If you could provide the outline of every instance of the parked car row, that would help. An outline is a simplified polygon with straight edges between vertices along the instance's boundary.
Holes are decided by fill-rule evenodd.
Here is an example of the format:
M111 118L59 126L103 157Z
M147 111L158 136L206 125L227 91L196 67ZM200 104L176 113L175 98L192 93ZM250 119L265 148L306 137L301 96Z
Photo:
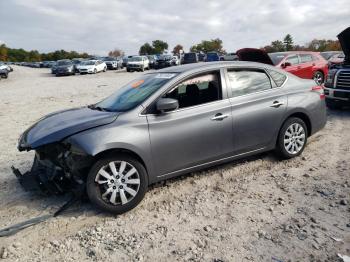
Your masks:
M55 65L51 67L51 73L57 75L55 76L70 75L75 75L76 73L85 74L95 74L99 72L103 72L107 71L108 66L107 65L104 61L100 60L73 60L66 59L62 60L58 60Z

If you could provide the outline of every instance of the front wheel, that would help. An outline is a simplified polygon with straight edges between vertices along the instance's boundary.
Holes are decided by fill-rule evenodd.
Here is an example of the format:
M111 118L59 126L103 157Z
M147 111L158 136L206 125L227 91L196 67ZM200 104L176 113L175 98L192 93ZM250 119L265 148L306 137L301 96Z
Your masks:
M299 118L293 117L286 120L281 129L279 133L278 138L276 150L279 156L284 159L289 159L300 155L303 151L307 142L308 133L306 125L304 121Z
M95 75L97 73L97 69L95 68L93 72L94 72Z
M87 179L87 193L90 200L93 204L104 211L115 214L122 214L132 209L138 205L144 197L148 187L148 178L147 173L143 165L137 160L125 154L115 154L117 155L106 157L96 162L89 172Z
M321 85L324 81L324 76L323 72L319 71L316 71L313 76L313 78L316 83L316 84Z

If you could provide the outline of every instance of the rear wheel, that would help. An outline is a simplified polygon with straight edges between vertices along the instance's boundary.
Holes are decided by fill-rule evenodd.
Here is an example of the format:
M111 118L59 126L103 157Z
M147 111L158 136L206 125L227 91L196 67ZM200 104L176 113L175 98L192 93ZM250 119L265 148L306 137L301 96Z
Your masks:
M148 188L148 178L147 173L143 165L137 160L126 154L115 154L117 155L107 157L97 161L90 171L87 178L87 193L90 200L94 205L103 210L115 214L120 214L128 211L136 207L143 198Z
M316 71L313 76L313 78L316 83L316 84L321 85L324 81L324 76L323 72L319 71Z
M106 72L107 71L107 67L104 67L103 72Z
M302 119L293 117L286 120L281 129L279 133L276 150L278 155L283 159L287 159L295 157L300 155L303 151L307 142L307 137L308 137L306 124Z

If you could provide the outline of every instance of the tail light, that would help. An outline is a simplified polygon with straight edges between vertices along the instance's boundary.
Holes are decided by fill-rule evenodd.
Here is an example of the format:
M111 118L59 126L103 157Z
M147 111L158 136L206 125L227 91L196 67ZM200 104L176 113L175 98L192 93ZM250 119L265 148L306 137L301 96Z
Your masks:
M317 92L320 94L320 99L325 99L324 88L324 87L320 85L318 86L314 86L310 89L312 90L310 91Z

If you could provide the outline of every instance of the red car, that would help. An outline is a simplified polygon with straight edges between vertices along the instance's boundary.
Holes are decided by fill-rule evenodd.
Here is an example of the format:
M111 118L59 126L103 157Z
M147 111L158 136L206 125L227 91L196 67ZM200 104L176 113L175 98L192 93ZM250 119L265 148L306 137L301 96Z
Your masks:
M298 51L271 53L268 54L263 50L251 48L245 48L237 51L236 53L239 58L239 60L248 61L260 62L273 65L284 70L302 78L309 79L314 79L317 84L321 84L323 83L328 72L328 63L318 52Z

